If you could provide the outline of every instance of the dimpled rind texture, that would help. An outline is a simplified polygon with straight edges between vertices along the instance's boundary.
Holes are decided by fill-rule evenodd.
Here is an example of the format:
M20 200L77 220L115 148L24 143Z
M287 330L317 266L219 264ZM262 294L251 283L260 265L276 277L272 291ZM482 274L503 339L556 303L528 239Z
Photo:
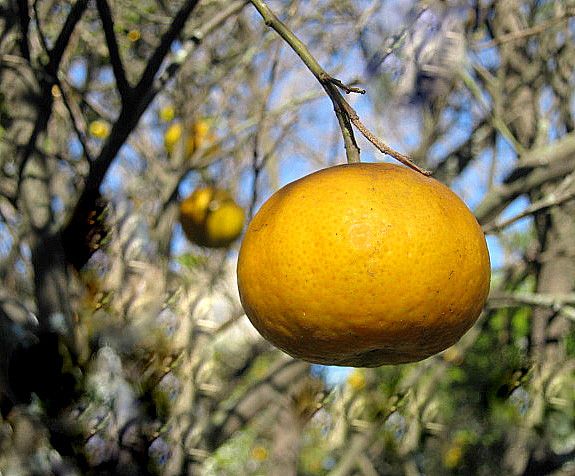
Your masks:
M258 331L273 344L294 357L320 364L366 367L412 362L424 359L451 346L474 324L484 305L489 291L490 263L484 235L474 216L461 199L447 187L434 179L398 165L361 163L332 167L315 172L280 189L261 208L249 225L240 250L237 273L240 298L246 314Z

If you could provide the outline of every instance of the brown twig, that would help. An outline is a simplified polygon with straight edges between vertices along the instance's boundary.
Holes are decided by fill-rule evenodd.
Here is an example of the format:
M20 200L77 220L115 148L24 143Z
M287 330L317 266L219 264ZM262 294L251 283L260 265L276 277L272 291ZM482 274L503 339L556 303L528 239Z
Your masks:
M364 137L383 153L392 157L407 166L425 175L432 174L415 164L409 157L396 151L375 136L360 120L356 112L340 93L341 88L346 94L353 93L365 94L365 90L347 85L329 75L320 65L305 45L273 12L263 0L250 0L264 20L265 24L275 30L302 60L307 67L320 83L332 101L342 134L348 163L356 163L360 161L360 150L355 139L352 124L361 132Z
M572 8L567 10L561 15L537 25L519 31L515 31L501 36L488 41L477 44L476 47L482 49L489 48L506 43L517 41L532 36L540 34L557 24L568 20L575 15L575 9Z
M352 123L364 136L368 140L379 150L383 153L390 156L407 166L426 176L430 176L432 172L420 167L411 160L408 156L401 153L388 146L387 144L378 138L362 123L354 109L346 102L345 105L347 114L348 114Z
M346 92L346 94L352 93L365 94L366 90L361 88L345 84L341 81L329 75L324 72L319 74L321 82L330 82L332 83L341 89Z
M131 87L127 79L115 33L114 23L110 6L106 0L97 0L96 3L102 24L106 40L108 50L117 88L123 103L127 101L131 92Z
M575 152L575 134L570 134L552 143L532 149L519 160L516 167L499 186L492 188L475 210L475 214L481 224L485 224L495 219L508 204L520 195L526 194L547 182L563 178L573 171L574 161L572 157ZM531 165L527 168L521 168L526 163Z
M61 93L62 100L70 117L74 130L84 152L86 159L91 163L93 159L89 148L86 133L86 125L80 109L73 97L73 92L64 78L57 77L58 81L57 84Z
M496 233L516 222L528 216L571 200L575 197L575 175L571 174L565 178L561 185L556 190L533 203L524 210L509 218L504 220L489 223L483 227L485 233Z
M504 293L493 293L490 297L488 303L488 307L493 308L499 308L525 306L526 305L552 308L555 312L559 312L571 320L575 320L575 294L553 294L524 292Z

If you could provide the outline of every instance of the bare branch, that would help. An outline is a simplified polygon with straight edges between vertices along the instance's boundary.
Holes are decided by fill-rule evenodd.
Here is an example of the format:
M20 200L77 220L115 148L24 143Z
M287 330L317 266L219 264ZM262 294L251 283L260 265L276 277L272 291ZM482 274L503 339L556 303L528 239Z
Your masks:
M535 26L503 35L488 41L479 43L474 46L478 49L482 49L489 48L506 43L523 39L540 34L560 23L567 21L572 17L575 16L575 9L569 8L562 14L554 18Z
M224 22L231 16L241 11L243 7L249 3L249 0L236 0L223 9L217 14L205 23L203 24L201 28L193 32L192 39L195 44L200 43L206 35L210 33Z
M188 0L177 14L167 32L163 35L160 44L153 54L133 92L132 99L124 105L98 158L92 162L90 172L87 178L84 191L77 206L81 207L83 201L89 199L100 186L109 167L121 147L138 122L141 116L156 94L152 87L154 79L172 43L181 32L189 15L197 4L199 0Z
M197 46L202 42L205 37L232 16L239 12L250 0L237 0L223 10L216 14L213 18L202 25L203 26L193 32L190 39L184 42L178 53L166 67L163 73L157 79L154 86L154 91L159 91L166 85L169 80L173 78L179 69L188 59Z
M479 85L472 76L471 74L464 70L459 70L459 76L478 103L489 117L493 127L511 145L518 154L523 154L525 151L522 145L515 137L507 125L495 110L486 101ZM488 73L481 67L476 67L476 71L481 75L488 86L490 86L490 77L487 76Z
M160 43L153 53L146 66L137 85L134 87L134 93L136 97L143 97L149 93L153 84L155 78L172 44L180 34L184 27L187 20L192 12L199 2L199 0L187 0L177 13L168 29L161 38Z
M575 294L551 294L524 292L518 292L510 293L502 292L492 294L489 298L488 303L488 307L495 308L516 307L525 305L551 308L556 312L561 313L566 317L575 321Z
M224 406L215 414L206 433L211 447L217 447L239 429L258 414L278 395L285 395L289 388L293 388L295 381L309 373L309 364L302 361L282 357L270 368L266 376L247 388L233 406Z
M327 81L332 83L341 89L346 92L346 94L352 93L365 94L366 90L361 88L345 84L339 80L335 78L328 75L324 76L322 74L323 81Z
M342 133L348 162L353 163L361 161L359 155L360 151L354 136L353 130L342 106L343 98L334 83L330 80L331 76L327 74L302 42L271 10L266 3L260 0L251 0L251 2L263 18L266 25L274 29L298 55L323 87L332 101L334 108Z
M72 96L72 92L67 82L59 79L58 84L61 92L62 98L72 122L73 127L79 140L85 155L88 161L92 162L93 159L87 143L86 130L84 118L78 105Z
M251 0L251 2L263 18L266 25L274 29L288 44L300 58L320 83L332 101L344 141L348 163L355 163L360 161L360 151L355 138L351 124L355 125L361 133L383 153L392 157L411 168L425 175L430 175L431 173L419 167L406 156L396 151L375 137L363 124L359 119L358 115L340 93L338 88L342 89L347 93L354 92L363 93L364 91L358 88L353 88L330 76L320 65L305 45L271 10L263 0Z
M35 20L37 31L41 45L43 48L45 53L49 55L49 49L43 29L42 23L40 19L40 14L38 8L38 0L33 2L33 9Z
M346 452L335 467L327 474L330 476L347 476L351 474L359 462L361 455L365 454L367 450L374 440L376 435L376 427L374 425L365 431L356 433L350 438L346 446Z
M51 51L50 52L50 58L47 67L48 72L53 75L56 76L65 50L70 40L72 34L77 24L81 18L88 5L88 0L78 0L73 6Z
M114 30L114 23L110 7L107 0L97 0L96 4L99 12L102 23L108 49L110 56L110 60L114 74L118 91L123 103L127 101L131 93L131 87L126 77L125 71L120 54L118 45Z
M40 94L43 99L40 103L36 120L28 142L22 153L22 158L19 168L19 178L18 187L20 187L26 165L30 156L35 149L38 138L46 128L52 112L52 98L51 89L52 85L57 83L58 69L65 50L72 34L87 7L88 0L78 0L72 8L65 22L52 50L48 51L49 57L49 61L44 70L51 78L40 78L40 83L41 89Z
M416 164L407 156L393 149L379 139L362 123L357 114L349 104L345 103L346 111L349 116L351 121L362 134L379 150L383 153L392 157L400 162L424 175L428 176L432 174L431 171L421 168Z
M537 201L533 203L521 212L509 218L504 220L486 224L483 228L484 228L485 233L496 233L521 219L538 212L566 202L574 198L575 198L575 176L571 174L559 185L556 191L549 194Z
M31 59L30 54L29 37L28 35L29 31L30 17L28 9L28 0L17 0L21 34L19 40L20 45L20 49L24 58L28 61Z
M573 171L573 154L575 150L575 134L570 134L553 143L531 149L518 162L517 166L508 176L503 185L493 188L485 197L475 211L480 223L487 223L493 219L513 200L519 196L529 192L549 181L560 179ZM529 167L524 167L525 163Z

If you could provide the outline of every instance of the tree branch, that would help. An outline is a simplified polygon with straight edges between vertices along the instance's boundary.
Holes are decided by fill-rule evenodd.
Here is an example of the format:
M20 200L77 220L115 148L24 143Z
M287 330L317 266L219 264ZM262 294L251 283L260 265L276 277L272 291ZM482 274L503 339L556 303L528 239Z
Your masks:
M155 78L172 44L180 34L184 27L187 20L192 12L199 2L199 0L187 0L177 13L168 29L161 38L160 43L153 53L146 66L137 85L134 87L134 95L137 97L142 97L148 94L153 84Z
M86 9L88 4L88 0L78 0L72 8L65 22L52 50L48 51L49 61L44 70L45 76L39 78L40 90L38 93L38 112L36 120L28 141L22 153L22 158L19 168L19 176L18 189L20 186L26 165L30 156L35 149L38 138L42 132L46 129L52 112L52 107L53 101L51 91L52 84L57 84L58 73L58 69L65 50L72 34L83 13ZM37 27L40 29L39 22ZM41 34L42 42L44 40Z
M107 0L97 0L96 2L98 11L101 19L112 66L117 88L123 103L126 103L131 94L131 87L126 76L114 30L114 23L110 7Z
M525 292L500 292L491 294L489 298L487 307L496 308L516 307L525 305L551 308L556 312L561 313L566 317L575 321L575 294L553 294Z
M132 90L131 98L123 106L119 116L115 122L108 138L98 156L91 164L90 171L85 181L84 189L79 198L73 213L62 232L69 237L75 237L75 224L80 223L83 211L93 206L93 201L99 196L98 191L103 180L110 166L121 147L137 124L140 118L161 88L176 74L181 66L204 36L226 21L229 17L240 10L245 5L246 1L236 1L205 24L194 36L193 40L186 42L186 51L184 55L178 54L176 59L168 65L162 74L156 79L156 75L170 48L172 41L176 39L185 25L185 21L198 3L198 0L189 0L180 9L149 62L138 83Z
M568 8L563 14L535 26L503 35L488 41L479 43L474 46L478 49L482 49L489 48L506 43L520 40L525 38L543 33L559 23L565 22L575 15L575 8Z
M210 20L203 24L201 28L194 31L189 39L183 43L182 47L172 61L168 64L163 72L157 79L154 86L154 90L158 91L162 89L170 79L174 77L181 65L185 63L197 45L201 43L205 37L220 25L224 23L228 18L237 13L250 1L248 0L237 0L218 13Z
M493 188L486 196L474 212L480 223L487 223L493 219L506 208L508 204L516 198L535 189L545 183L550 181L559 179L572 172L574 163L573 154L575 150L575 135L571 134L551 144L535 148L526 153L518 162L517 166L508 176L502 185ZM537 162L540 166L534 166ZM523 166L528 163L528 167Z
M38 7L38 0L34 0L32 7L34 14L37 31L38 36L42 47L45 53L49 56L50 50L46 40L46 35L44 34L43 27L42 23L40 19L40 15Z
M17 3L21 34L19 39L20 49L23 57L29 62L31 58L30 56L29 33L30 16L28 9L28 0L18 0Z
M77 0L73 6L52 49L49 54L50 58L47 67L47 71L52 75L56 76L65 50L76 25L80 20L88 5L88 0Z
M328 476L347 476L351 474L359 462L361 455L365 454L367 450L374 440L376 435L376 429L375 425L371 425L366 431L355 433L349 440L344 454L333 469L328 474Z
M73 127L84 152L85 155L88 162L92 162L93 158L89 149L86 134L86 126L84 118L80 109L73 97L73 93L67 82L59 79L58 84L61 92L62 98L72 122Z
M247 388L233 406L222 405L214 415L206 432L208 445L212 449L219 447L222 443L268 406L272 400L277 399L277 395L284 395L288 393L288 389L293 387L298 380L309 373L309 364L302 361L282 357L270 368L266 376Z
M249 3L249 0L236 0L230 4L205 23L203 24L201 28L193 32L192 36L192 40L195 44L199 44L207 34L211 33L216 28L229 18L232 15L239 12L245 6Z
M163 35L159 45L154 52L133 91L132 98L123 106L119 116L112 128L111 132L98 157L92 162L90 171L85 184L85 189L79 202L91 197L100 186L109 167L129 135L137 124L141 116L155 96L156 92L152 86L156 75L169 50L172 43L177 37L185 25L187 19L200 0L188 0L177 13L167 32Z
M357 114L341 94L339 89L343 89L346 93L355 92L363 94L364 90L358 88L347 86L337 79L330 76L320 65L305 45L273 12L263 0L250 0L252 4L264 19L265 24L275 30L303 61L322 86L332 101L334 108L343 137L348 163L356 163L360 161L360 150L355 139L351 124L355 125L362 134L383 153L392 157L409 167L425 175L430 175L431 173L419 167L406 156L396 151L375 137L360 120Z
M353 163L360 161L360 151L355 139L353 131L349 119L345 116L345 112L342 103L343 99L336 86L331 80L331 76L327 74L303 43L271 10L262 0L251 0L251 2L264 20L265 24L275 30L286 42L302 60L307 67L320 83L332 101L334 108L342 133L348 162Z
M575 187L573 186L575 181L575 175L571 174L559 185L556 191L544 196L539 200L533 203L521 212L507 219L486 224L483 228L485 233L496 233L521 219L538 212L566 202L575 198Z

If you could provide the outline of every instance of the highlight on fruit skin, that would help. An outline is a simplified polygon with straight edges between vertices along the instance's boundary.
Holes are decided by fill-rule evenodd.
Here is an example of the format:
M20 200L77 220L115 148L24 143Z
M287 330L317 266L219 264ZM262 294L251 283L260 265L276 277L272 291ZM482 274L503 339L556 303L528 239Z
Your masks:
M244 210L238 205L227 191L210 186L199 186L189 196L180 203L179 214L179 219L187 239L191 242L203 247L216 248L224 248L229 246L241 235L245 220Z
M472 213L457 195L438 181L402 166L391 164L360 163L342 165L321 170L289 184L275 193L261 208L248 226L239 252L237 275L241 301L247 316L264 338L293 357L320 364L365 367L414 362L427 358L453 345L475 323L486 301L490 283L490 262L484 234Z

